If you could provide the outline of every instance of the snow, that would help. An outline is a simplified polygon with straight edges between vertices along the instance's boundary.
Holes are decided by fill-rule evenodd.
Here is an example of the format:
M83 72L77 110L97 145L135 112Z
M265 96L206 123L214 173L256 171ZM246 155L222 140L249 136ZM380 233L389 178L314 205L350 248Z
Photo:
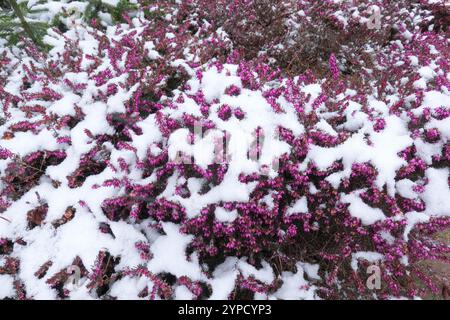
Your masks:
M440 107L446 107L450 106L450 96L438 91L433 90L431 91L425 92L424 97L424 99L422 104L422 108L418 108L417 113L419 110L423 110L423 108L428 107L432 109L434 109Z
M412 181L408 179L402 179L396 183L396 188L399 195L405 198L409 199L413 199L417 198L417 194L413 189L414 185L416 184Z
M319 268L320 268L319 264L313 264L301 262L298 262L298 265L300 265L308 277L315 280L320 280L321 278L319 275Z
M426 81L424 78L422 78L414 82L414 88L419 89L426 89L427 86Z
M117 5L119 2L119 0L101 0L101 2L102 2L109 5L113 6L117 6Z
M425 201L426 205L426 213L430 216L450 216L450 209L447 204L448 204L448 199L450 199L450 190L448 182L449 174L449 168L439 169L430 168L426 170L426 176L429 182L426 186L421 198Z
M12 277L8 275L0 275L0 299L2 299L15 296L14 295L13 284L13 277Z
M330 124L325 121L327 120L321 119L315 126L317 129L332 136L337 136L337 133Z
M435 74L434 70L430 67L428 66L426 67L421 67L418 71L421 77L428 81L434 78Z
M297 264L297 273L287 272L283 272L281 277L283 284L281 288L274 293L274 297L278 299L291 300L309 300L316 299L315 292L315 286L309 286L309 284L304 278L304 271L301 264Z
M33 152L41 150L47 150L51 151L58 150L58 144L51 131L45 129L34 135L32 132L19 132L15 134L15 139L8 140L2 141L1 146L22 157Z
M74 106L79 102L81 98L77 95L72 93L69 93L52 105L48 110L51 112L53 112L59 116L70 115L75 115L75 113Z
M432 157L437 154L439 154L442 148L442 144L440 143L428 143L422 140L416 139L414 143L415 146L417 150L417 154L428 164L432 164Z
M226 75L227 71L230 72L236 72L235 66L229 65L225 65L221 73L215 67L203 73L203 77L201 87L205 95L205 97L208 102L212 102L213 100L218 98L223 95L225 91L229 86L234 85L240 87L242 87L241 81L239 77L234 76L230 77Z
M235 286L235 281L238 275L238 271L236 267L238 260L237 258L228 257L222 264L215 268L213 275L213 277L209 282L212 288L212 294L210 298L212 300L223 300L227 299L229 294L234 290Z
M251 265L247 263L246 259L242 258L237 264L237 268L239 269L243 276L247 278L251 276L252 276L256 279L262 281L262 282L271 283L273 282L275 277L274 273L272 269L268 263L264 261L260 264L262 264L262 268L258 269Z
M383 259L383 255L379 254L381 253L366 251L361 251L353 254L352 257L351 267L355 272L358 268L358 260L365 260L371 263L376 263L379 261Z
M238 215L237 210L229 211L226 210L220 207L217 207L215 211L215 216L218 221L225 222L232 222L236 219Z
M12 62L0 61L0 151L9 150L15 156L0 159L0 241L22 239L26 245L14 244L13 254L0 254L0 267L9 255L20 260L20 270L14 275L0 274L0 299L17 297L13 281L19 279L23 284L28 296L34 299L60 299L59 293L46 282L70 266L77 256L91 275L100 251L121 259L114 267L115 275L126 269L141 267L157 277L166 274L201 282L212 287L211 299L227 299L237 291L238 279L251 279L270 287L281 280L281 286L275 291L255 293L254 299L318 299L317 290L330 270L324 270L324 265L298 261L298 257L290 257L292 270L275 270L273 260L265 260L257 253L245 254L219 252L218 265L213 267L203 261L195 246L196 242L209 241L185 229L185 222L200 217L203 208L211 208L210 222L232 229L244 223L241 209L229 209L228 205L245 204L278 211L277 196L289 194L288 206L281 211L283 222L279 234L285 236L284 226L315 214L317 209L328 209L328 203L314 203L325 194L308 172L312 165L324 172L340 161L343 167L326 175L323 180L330 183L339 200L337 205L346 204L351 215L362 223L361 229L375 232L390 245L409 240L411 232L418 224L428 222L434 217L450 217L449 169L445 159L436 162L436 155L446 154L450 137L450 118L442 114L450 107L450 94L445 82L450 76L443 64L439 44L431 45L427 59L410 49L419 30L405 28L393 43L398 50L392 57L392 69L403 77L390 79L382 93L376 93L379 83L372 83L369 91L362 93L356 82L316 106L315 100L328 92L329 80L293 77L300 98L297 106L284 92L268 103L267 92L289 86L285 73L256 89L250 89L241 73L245 63L231 62L222 65L217 58L205 61L200 47L221 39L231 51L235 46L225 29L212 30L213 25L205 20L196 35L190 35L186 47L176 49L176 54L168 49L176 47L181 37L174 19L179 9L163 11L169 26L159 37L147 37L151 23L142 12L131 12L132 22L113 25L111 13L99 12L97 16L105 30L88 26L82 16L88 3L81 1L31 1L27 3L28 7L43 12L31 14L30 19L49 22L64 10L69 16L60 17L69 30L61 33L50 28L42 40L49 46L48 57L35 59L19 46L8 47L8 43L0 38L0 57L7 57ZM8 196L7 166L36 151L65 151L66 160L42 170L42 176L16 199ZM393 230L373 231L372 225L391 221L377 203L369 205L360 196L373 187L398 203L402 198L424 202L424 212L402 210L392 219L406 223L400 233ZM191 156L198 167L205 170L216 164L217 142L225 137L227 157L219 163L227 168L220 182L182 172L190 163L171 170L161 179L161 168L150 164L148 157L167 156L169 165L176 165L180 154ZM178 73L184 70L188 82L174 90L165 89L151 113L142 115L130 109L137 93L144 93L142 101L149 103L145 94L162 89L165 80L147 89L146 80L158 78L157 71L166 69ZM104 201L118 197L131 202L133 210L137 208L135 188L159 186L163 187L153 198L143 201L141 211L151 217L142 220L133 216L112 220L105 214ZM139 296L146 287L150 292L155 284L149 277L122 275L111 283L107 295L119 299L149 299ZM69 188L69 177L82 165L83 158L97 147L105 151L105 167L100 173L87 172L81 185ZM351 176L353 164L369 164L376 170L373 185L347 189L342 183ZM183 222L175 222L168 218L155 218L151 206L155 200L169 201L183 208ZM427 164L424 174L399 178L399 171L411 162L399 154L409 147L415 147L415 155ZM84 275L77 285L64 284L69 299L99 299L94 289L88 288L89 278ZM279 173L278 159L286 155L294 162L291 172L305 178L305 188L296 189ZM351 267L356 271L360 260L377 263L386 259L380 252L360 251L351 253ZM351 19L365 23L360 11L338 10L332 14L348 32ZM41 225L29 228L27 213L44 203L49 207ZM142 69L129 68L132 53L128 45L135 40L146 63ZM183 122L188 115L213 124L213 129L200 133ZM174 299L194 299L194 295L188 287L176 281L172 285ZM312 130L340 141L333 145L313 143L309 135ZM262 136L258 160L248 156L249 149L255 142L255 132L261 128ZM108 118L117 114L129 116L126 130L120 132ZM413 132L412 114L420 118L428 107L432 113L423 126ZM69 205L76 209L73 218L56 228L52 222L62 218ZM43 92L46 86L60 95L52 98L27 98ZM164 131L162 121L165 117L178 123L177 129ZM437 128L439 141L425 141L425 131ZM35 125L34 130L10 129L24 120ZM280 128L287 129L296 140L293 144L280 137ZM231 107L231 117L224 120L218 116L223 105ZM35 273L48 261L53 262L40 280ZM108 70L112 71L99 86L94 75ZM258 183L266 180L274 185L261 193ZM259 180L247 183L241 180L245 175L257 175ZM403 98L405 102L397 113L390 108ZM384 128L375 130L374 125L379 118L385 121ZM303 139L309 143L298 150L292 146ZM120 0L101 0L105 4L116 7ZM239 88L239 94L224 94L232 86ZM80 60L66 53L75 46ZM112 234L100 232L100 225L108 225ZM259 78L255 70L264 71L252 66L249 77ZM299 29L297 21L289 19L289 28ZM398 260L406 266L410 260L406 254ZM199 41L199 37L209 32L218 34ZM118 185L106 186L104 182L115 178ZM178 187L188 188L188 195L178 193ZM27 81L27 67L36 78ZM289 46L279 43L276 48L282 52ZM424 97L419 106L414 103L422 92ZM380 73L386 67L373 60ZM61 123L73 116L73 126ZM372 76L376 71L367 67L363 71ZM238 107L244 115L242 119L234 114ZM118 140L128 144L132 148L119 147ZM298 17L308 18L306 11L299 11ZM137 243L149 249L144 255ZM203 95L209 110L205 112L202 100ZM374 47L367 45L367 53L374 53ZM45 111L26 111L38 106ZM69 137L71 141L58 142L61 137ZM398 69L410 70L410 74L401 74ZM8 95L14 98L6 109ZM109 92L112 84L118 89L113 93ZM406 96L411 87L418 91ZM113 52L115 45L125 50ZM107 40L114 46L105 49ZM346 81L345 74L338 81Z
M155 50L155 46L153 42L151 41L147 42L146 42L144 46L145 49L148 50L148 57L153 60L155 60L161 57L159 53Z
M410 56L408 57L412 65L417 66L419 62L418 57L414 56Z
M430 217L424 213L420 212L411 212L406 214L407 220L407 224L405 228L403 236L404 236L405 241L407 240L410 232L414 227L417 223L424 223L429 221Z
M86 116L84 120L80 122L72 129L71 134L72 145L71 149L77 153L81 154L85 153L91 149L89 142L91 138L87 135L85 130L87 129L91 132L93 136L101 134L110 134L114 133L114 129L110 126L106 119L106 112L107 108L104 103L97 102L97 103L92 104L89 112Z
M156 274L163 272L168 272L178 277L187 276L194 280L199 280L203 278L201 275L201 269L198 263L198 259L195 255L190 257L191 261L187 261L186 251L187 245L192 241L192 236L183 235L179 231L179 226L172 223L163 223L163 228L165 235L160 236L151 246L151 252L153 253L153 257L147 265L148 270Z
M306 213L308 212L307 199L306 197L302 197L298 200L297 200L293 206L288 208L287 212L287 216L288 215L296 213Z
M361 220L362 224L367 225L371 225L378 221L385 219L385 216L381 210L377 208L373 208L364 203L362 199L356 194L342 194L342 200L346 203L350 203L349 211L352 216Z
M289 146L278 137L277 128L282 125L297 134L303 133L304 127L296 120L295 109L290 105L286 105L283 113L274 115L273 111L260 92L243 89L241 94L237 97L225 95L225 89L232 85L241 86L239 77L235 76L237 66L225 65L223 70L219 73L215 67L203 73L202 81L191 79L189 83L193 93L202 88L208 102L218 98L219 103L213 105L210 117L217 125L215 130L209 130L200 137L196 136L196 140L194 145L188 143L188 130L184 128L173 131L168 140L169 159L175 160L177 155L181 153L195 157L195 163L205 168L213 163L214 153L213 137L223 137L223 131L227 132L230 138L227 142L227 150L230 158L228 170L221 184L212 188L209 192L203 195L193 192L189 198L182 198L176 195L168 198L182 204L190 218L195 217L204 206L221 201L247 201L253 188L252 184L242 184L237 181L240 173L252 173L265 165L270 168L268 175L272 177L277 175L273 164L280 156L289 151ZM254 140L254 132L259 127L264 128L264 138L260 158L256 161L248 157L247 151ZM226 104L233 108L239 107L246 115L242 121L233 117L227 121L223 121L216 114L218 109L221 104ZM187 100L176 108L163 111L173 117L181 117L183 113L198 115L194 110L192 104Z
M144 277L140 278L126 276L121 279L115 282L111 289L110 294L116 297L121 300L146 300L137 295L147 286L151 288L153 284L150 280Z
M125 113L126 109L125 106L125 102L129 100L132 96L139 84L135 84L131 89L127 91L122 88L119 87L118 92L114 95L108 98L107 104L108 106L108 112L109 114L116 113Z
M376 100L375 99L371 99L369 105L369 106L383 115L388 115L389 110L385 102Z
M175 290L175 300L193 300L195 296L194 295L187 287L183 286L178 286Z
M436 128L443 137L444 138L448 140L450 139L450 118L446 118L441 120L433 119L426 125L426 129L429 129Z
M394 116L390 116L385 119L386 123L386 128L380 132L374 132L364 126L343 143L335 147L330 148L312 145L307 157L303 165L305 167L308 162L312 162L318 166L321 170L324 170L332 165L334 161L342 160L344 167L344 172L345 176L349 176L351 172L351 167L353 163L360 163L371 162L378 171L378 175L376 181L377 186L381 189L386 184L390 195L395 194L395 178L396 172L407 162L397 154L410 145L413 141L409 136L407 129L400 119ZM367 132L370 136L371 146L366 142L365 135ZM362 123L366 122L361 118Z
M137 126L142 130L142 134L138 135L133 132L132 135L133 146L137 149L136 154L139 159L143 159L146 155L148 150L151 146L153 144L161 140L162 136L161 132L157 129L157 125L156 120L154 115L150 115L145 119L137 123Z

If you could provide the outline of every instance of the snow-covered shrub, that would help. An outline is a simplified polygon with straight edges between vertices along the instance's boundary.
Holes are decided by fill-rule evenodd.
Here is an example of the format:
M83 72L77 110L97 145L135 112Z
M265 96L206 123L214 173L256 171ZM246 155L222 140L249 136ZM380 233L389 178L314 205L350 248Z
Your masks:
M419 1L401 9L381 0L376 4L392 16L383 32L368 31L362 13L370 1L360 1L358 6L332 1L321 2L321 6L309 6L310 1L241 1L187 1L144 3L139 12L113 25L80 22L67 30L51 29L43 40L51 49L45 54L32 47L0 47L0 104L2 111L0 150L1 189L0 210L0 298L115 298L188 299L251 298L308 299L417 297L423 293L417 278L437 292L436 284L415 263L422 260L448 260L449 244L436 242L433 235L450 227L449 188L449 140L450 75L448 41L441 17L435 30L433 13L441 10ZM373 291L366 286L367 268L374 263L381 268L382 288ZM292 54L304 51L293 69L281 57ZM321 39L311 34L316 26L333 32ZM346 64L351 57L357 67L359 82ZM80 280L74 284L67 270L79 270ZM306 61L313 51L317 62ZM362 31L355 39L350 32Z
M313 69L317 75L324 76L329 73L328 60L330 55L334 54L339 58L340 66L344 73L357 76L365 68L372 67L373 50L378 50L393 40L397 32L395 25L400 21L407 21L409 11L401 10L410 5L410 1L341 1L279 0L275 1L229 0L212 1L202 0L199 7L195 1L193 5L200 15L209 21L217 28L226 32L233 44L234 48L240 51L245 58L265 57L272 66L281 68L291 76ZM374 29L368 23L374 7L383 7L380 28ZM421 11L416 6L414 10Z

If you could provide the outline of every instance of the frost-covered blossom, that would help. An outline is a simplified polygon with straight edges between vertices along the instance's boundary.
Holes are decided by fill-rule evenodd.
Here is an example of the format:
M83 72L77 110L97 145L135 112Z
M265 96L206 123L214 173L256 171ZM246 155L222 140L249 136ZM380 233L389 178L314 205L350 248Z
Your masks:
M381 30L368 29L366 13L373 1L279 1L183 0L175 3L134 1L133 10L118 18L103 13L88 22L77 13L86 9L77 1L60 4L76 8L42 38L49 50L40 50L25 40L12 47L0 39L0 298L31 299L337 299L363 298L367 299L416 298L431 290L437 293L442 283L424 272L419 261L448 261L449 244L437 241L435 235L450 228L449 179L450 64L445 12L435 1L403 1L381 2ZM382 288L374 291L366 286L367 268L375 263L382 272ZM51 22L53 14L39 18Z

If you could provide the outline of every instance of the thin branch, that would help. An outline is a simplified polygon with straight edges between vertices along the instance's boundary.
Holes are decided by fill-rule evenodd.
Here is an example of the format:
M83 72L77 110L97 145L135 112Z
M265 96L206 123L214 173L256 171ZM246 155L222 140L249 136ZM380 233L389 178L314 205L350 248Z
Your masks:
M12 222L8 219L0 215L0 219L2 219L10 223Z

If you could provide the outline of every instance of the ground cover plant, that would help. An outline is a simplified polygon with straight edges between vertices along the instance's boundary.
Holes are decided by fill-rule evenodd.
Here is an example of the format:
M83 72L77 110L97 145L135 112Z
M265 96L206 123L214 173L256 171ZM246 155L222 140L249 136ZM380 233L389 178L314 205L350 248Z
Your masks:
M450 92L449 7L444 1L428 0L371 1L251 0L183 0L169 1L133 0L60 1L32 0L17 2L25 21L20 20L9 2L0 2L0 65L0 299L384 299L447 298L449 292L450 162Z

